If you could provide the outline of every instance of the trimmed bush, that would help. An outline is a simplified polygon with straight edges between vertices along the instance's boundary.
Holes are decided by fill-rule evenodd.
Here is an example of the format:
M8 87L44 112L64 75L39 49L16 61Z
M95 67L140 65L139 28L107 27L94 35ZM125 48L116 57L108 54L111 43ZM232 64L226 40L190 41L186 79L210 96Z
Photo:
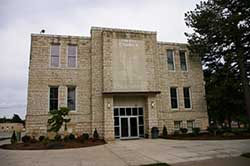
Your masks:
M54 139L55 139L56 142L60 142L62 139L61 135L57 134Z
M94 140L95 139L99 139L99 135L96 128L95 129L93 135Z
M42 141L43 144L46 145L49 143L49 138L47 137L45 137Z
M82 136L84 140L88 140L89 138L89 134L87 133L83 133Z
M167 129L165 125L164 125L163 129L162 134L163 137L167 137L168 135Z
M218 127L214 126L211 126L207 128L207 131L212 134L216 136L219 131Z
M182 134L186 134L188 131L188 129L186 128L180 128L180 130Z
M63 142L68 142L69 140L69 136L67 134L66 136L64 136L63 140L65 141Z
M180 135L180 131L179 130L175 130L174 133L175 136Z
M30 143L36 143L37 141L35 137L36 136L33 136L30 141Z
M25 143L29 143L31 139L31 137L27 135L26 135L22 137L22 142Z
M69 140L75 140L75 135L71 133L70 133L68 137L69 137Z
M45 136L39 136L39 142L42 142L45 138Z
M193 127L192 131L194 135L195 136L199 135L200 131L200 128L198 127L194 128Z
M15 131L13 131L13 133L11 137L11 144L13 144L17 143L17 139Z

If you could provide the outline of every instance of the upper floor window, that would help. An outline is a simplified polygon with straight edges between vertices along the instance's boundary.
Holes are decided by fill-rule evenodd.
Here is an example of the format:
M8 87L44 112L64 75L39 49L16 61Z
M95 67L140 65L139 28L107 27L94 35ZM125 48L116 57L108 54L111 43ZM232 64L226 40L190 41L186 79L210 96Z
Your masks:
M68 48L68 67L74 67L72 68L76 67L77 63L76 64L77 54L77 46L73 45L69 45Z
M50 93L49 98L49 109L50 111L54 110L58 110L58 87L50 87L49 92Z
M60 45L51 45L51 55L50 66L53 67L59 67L59 61L60 49Z
M184 87L183 89L184 103L185 108L191 108L191 101L190 92L190 88L188 87Z
M74 87L68 87L67 96L67 106L69 109L70 110L76 110L76 88Z
M185 51L179 51L180 59L181 70L183 71L187 71L187 65Z
M168 70L175 70L174 59L174 57L173 50L168 49L167 52L167 56Z
M177 109L178 107L178 103L177 88L175 87L171 87L170 90L171 104L171 108L173 109Z

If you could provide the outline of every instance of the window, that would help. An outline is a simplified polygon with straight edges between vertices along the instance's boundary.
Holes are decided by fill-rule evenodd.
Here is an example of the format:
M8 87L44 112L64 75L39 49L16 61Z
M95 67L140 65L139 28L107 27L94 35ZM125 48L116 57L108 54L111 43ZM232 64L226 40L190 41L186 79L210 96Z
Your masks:
M180 63L182 72L183 71L187 71L187 65L186 60L185 51L181 51L179 52L180 58Z
M68 67L76 67L76 63L77 51L77 46L69 45L68 48Z
M191 132L194 126L194 120L191 120L187 121L187 127L188 131L190 131Z
M67 106L69 109L70 110L76 110L76 88L74 87L68 87L67 98Z
M167 56L168 70L175 70L174 59L173 50L167 50Z
M177 109L178 107L178 101L177 92L177 88L173 87L171 87L170 90L171 104L171 108L173 109Z
M191 108L191 103L190 92L190 88L188 87L184 87L183 89L184 103L185 108Z
M174 129L175 131L179 131L182 125L182 121L174 121Z
M51 57L50 66L53 67L59 67L59 59L60 49L60 45L51 45Z
M50 87L50 91L49 102L49 109L50 111L54 110L58 110L58 87Z

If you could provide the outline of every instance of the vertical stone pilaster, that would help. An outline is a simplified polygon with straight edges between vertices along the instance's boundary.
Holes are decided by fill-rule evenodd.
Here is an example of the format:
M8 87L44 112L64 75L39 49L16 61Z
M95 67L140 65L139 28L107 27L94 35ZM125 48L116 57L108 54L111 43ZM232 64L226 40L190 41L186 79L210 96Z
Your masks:
M104 139L107 141L113 141L114 139L114 125L113 110L112 111L113 107L113 97L104 97Z
M150 139L151 137L151 131L152 127L158 127L157 109L156 104L156 97L154 96L148 96L146 106L147 106L148 120L148 134Z

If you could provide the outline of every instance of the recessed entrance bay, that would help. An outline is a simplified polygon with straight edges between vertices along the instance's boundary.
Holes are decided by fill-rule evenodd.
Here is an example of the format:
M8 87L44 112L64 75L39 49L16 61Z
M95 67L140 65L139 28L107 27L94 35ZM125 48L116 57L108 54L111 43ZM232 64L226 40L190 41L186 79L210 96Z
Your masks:
M144 137L144 122L143 107L131 107L125 106L127 107L114 107L113 111L114 115L114 126L115 136L116 138L125 139L133 139L135 138Z

